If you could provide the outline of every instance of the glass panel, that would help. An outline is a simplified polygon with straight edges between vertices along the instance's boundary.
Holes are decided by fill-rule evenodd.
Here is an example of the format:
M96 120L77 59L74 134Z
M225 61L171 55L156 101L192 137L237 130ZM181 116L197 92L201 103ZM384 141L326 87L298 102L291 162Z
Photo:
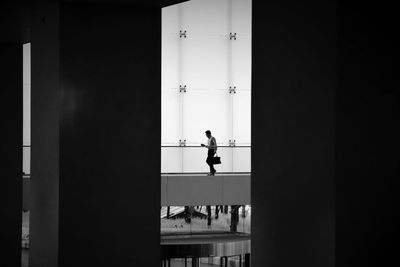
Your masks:
M249 147L235 147L233 150L233 172L251 172L251 148Z
M162 39L162 91L169 90L173 88L178 88L180 81L180 65L179 61L180 57L179 53L180 49L179 38L176 36L168 36Z
M205 173L210 171L209 170L208 166L206 163L207 153L207 149L202 147L200 148L194 148L186 147L188 148L184 148L183 155L183 172L201 172Z
M202 147L196 148L198 147L185 147L183 151L183 172L187 172L191 173L194 172L209 173L209 167L206 162L207 156L207 149ZM218 156L221 157L221 164L213 165L217 171L217 173L222 172L232 172L232 148L220 147L217 151Z
M29 147L23 147L23 173L27 175L31 174L30 173L30 168L31 148Z
M217 154L220 158L221 156L221 164L215 165L214 164L214 168L218 171L216 172L232 172L233 170L233 149L230 147L219 147L217 150Z
M23 45L23 145L31 145L31 66L30 43Z
M251 37L251 22L252 5L251 0L229 0L232 1L232 31L237 33L238 38L249 37Z
M232 41L232 84L237 87L238 90L251 90L251 39L249 38L238 37L236 40Z
M161 154L161 173L179 173L183 172L188 173L209 173L209 168L206 162L207 154L207 149L202 147L162 147ZM234 171L233 165L234 155L234 150L240 148L226 147L219 147L217 154L221 159L221 164L214 165L218 173L225 173ZM239 169L241 170L245 170L249 169L249 165L250 159L245 160L247 161L242 162ZM236 157L241 160L241 158L250 154L246 152L245 154L240 154Z
M233 98L234 103L233 104L233 136L236 141L236 145L250 145L251 141L251 91L236 90L238 91Z
M228 73L228 39L224 36L207 36L203 37L189 36L182 40L182 82L190 89L226 89L228 85L227 83Z
M181 5L172 5L164 8L162 8L162 38L166 38L166 34L168 35L172 34L176 36L179 36L177 35L180 29L179 10L179 6Z
M178 145L180 137L180 122L179 124L180 116L180 110L179 98L180 96L177 89L171 89L169 90L164 90L162 93L162 101L161 112L162 110L161 116L162 118L161 123L162 135L161 139L163 145Z
M225 90L192 90L188 89L187 93L184 96L183 120L184 130L184 135L188 145L200 145L200 143L206 143L207 139L205 135L205 130L211 130L212 134L216 139L218 145L226 145L229 138L229 104L229 93Z
M182 171L182 149L184 148L176 147L162 147L161 150L161 173L181 173Z
M27 44L23 44L23 83L26 84L30 84L31 78L31 69L30 71L31 65L31 54L30 56L31 48L31 44L29 43L25 43Z
M162 134L161 141L163 145L178 145L178 141L181 137L180 128L180 97L178 88L180 79L179 67L180 49L180 42L178 34L179 30L179 13L178 6L170 6L162 9L162 88L162 111L161 115L162 119L162 126L161 124ZM162 171L175 172L181 172L181 162L176 162L177 158L174 156L170 159L163 151L162 154ZM173 153L172 151L168 151L169 153Z
M185 2L181 4L182 8L182 30L186 30L189 35L197 36L202 35L219 35L221 34L226 35L228 31L228 0L190 0L192 1Z

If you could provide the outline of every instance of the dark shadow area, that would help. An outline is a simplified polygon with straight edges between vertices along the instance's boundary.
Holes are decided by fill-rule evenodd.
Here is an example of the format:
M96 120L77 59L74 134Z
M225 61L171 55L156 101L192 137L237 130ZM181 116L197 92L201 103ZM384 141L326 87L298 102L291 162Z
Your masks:
M252 231L252 266L285 266L334 267L335 211L334 198L335 114L336 68L336 21L335 2L308 1L307 3L292 1L253 1L253 8L252 133Z
M335 178L336 185L336 266L379 266L398 265L399 237L399 215L398 211L399 195L399 117L398 74L395 66L398 61L398 43L394 34L397 30L396 24L398 15L394 3L339 2L337 15L338 21L337 59L336 126L335 136L336 160Z
M22 88L22 45L17 42L9 42L7 43L0 43L0 80L1 84L0 95L0 119L1 125L0 136L1 140L0 149L0 230L1 249L0 253L1 265L13 267L19 267L21 263L22 193Z

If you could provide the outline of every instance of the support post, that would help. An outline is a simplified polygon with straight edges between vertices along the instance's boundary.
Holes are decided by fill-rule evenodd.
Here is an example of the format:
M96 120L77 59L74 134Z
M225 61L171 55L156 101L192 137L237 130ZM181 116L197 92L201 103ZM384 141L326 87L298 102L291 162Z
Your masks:
M207 205L207 225L210 226L211 226L211 206L209 205Z
M251 255L250 253L246 253L245 256L244 263L244 267L250 267L251 261L250 255Z
M193 257L192 260L192 267L200 267L200 258L197 258Z

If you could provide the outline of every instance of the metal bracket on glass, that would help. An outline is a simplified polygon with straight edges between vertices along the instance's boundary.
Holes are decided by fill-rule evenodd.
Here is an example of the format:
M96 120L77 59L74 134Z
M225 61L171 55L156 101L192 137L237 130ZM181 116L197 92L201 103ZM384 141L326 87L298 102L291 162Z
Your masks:
M181 86L183 85L179 85L179 92L182 93L182 92L186 93L186 85Z
M179 142L179 146L184 147L182 146L186 146L186 138L185 140L181 140L180 138Z
M231 87L233 86L229 86L229 93L232 94L232 93L236 94L236 86Z
M184 37L182 38L187 38L187 31L186 30L184 31L180 30L179 35L180 38Z
M236 33L232 33L232 31L229 35L229 39L232 40L236 40L237 38L237 34Z
M236 140L229 140L229 146L232 147L236 146Z

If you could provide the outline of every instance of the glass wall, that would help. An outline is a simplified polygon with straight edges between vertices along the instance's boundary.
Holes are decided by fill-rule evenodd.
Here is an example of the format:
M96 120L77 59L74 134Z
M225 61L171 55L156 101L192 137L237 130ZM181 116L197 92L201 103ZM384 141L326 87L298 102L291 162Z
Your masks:
M22 217L21 258L21 266L23 267L28 266L29 236L29 223L30 213L29 206L30 198L29 200L31 165L31 44L27 43L22 45L23 53L23 128L22 150L23 154L22 167L23 195L22 204L23 202L22 211Z
M23 166L22 166L24 174L29 175L30 173L30 154L31 136L30 131L31 133L31 115L30 117L31 109L31 79L30 74L31 76L30 66L31 66L30 62L31 58L30 53L30 43L28 43L23 45L23 141L22 139L23 145Z
M206 150L199 145L208 142L204 132L210 129L219 147L218 151L222 164L216 167L218 172L250 172L251 120L251 0L192 0L180 4L167 7L162 9L162 168L161 173L206 172L208 167L205 162Z

